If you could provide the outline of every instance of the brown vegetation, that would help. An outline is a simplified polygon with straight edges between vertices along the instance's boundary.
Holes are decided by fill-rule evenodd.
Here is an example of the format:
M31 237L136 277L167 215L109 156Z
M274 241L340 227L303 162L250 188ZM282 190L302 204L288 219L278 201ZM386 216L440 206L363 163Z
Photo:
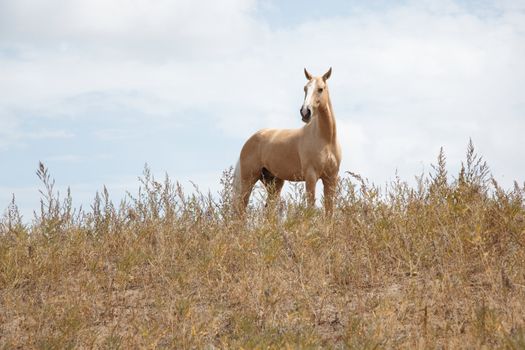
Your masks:
M285 199L281 209L265 208L256 201L245 224L231 219L231 172L225 172L220 198L198 193L187 195L167 178L160 184L145 170L139 194L115 206L105 190L96 197L89 211L73 210L69 193L63 201L58 198L47 170L43 165L37 172L44 185L41 209L31 225L23 224L13 200L0 223L0 348L239 348L327 347L346 348L450 348L525 348L525 188L516 184L512 190L502 190L489 175L487 167L470 146L460 174L450 181L442 152L431 176L418 178L415 189L399 179L382 189L351 173L340 181L333 221L325 221L321 212L307 210L300 185Z

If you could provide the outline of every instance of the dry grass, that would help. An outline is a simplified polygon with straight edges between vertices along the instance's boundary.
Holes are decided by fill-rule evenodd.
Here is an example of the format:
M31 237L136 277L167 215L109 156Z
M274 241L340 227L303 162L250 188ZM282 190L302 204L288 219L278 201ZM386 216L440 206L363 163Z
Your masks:
M327 223L319 211L306 210L300 186L286 200L280 214L255 202L246 225L231 218L230 172L224 172L224 189L219 199L198 194L186 195L168 179L159 184L145 169L139 194L114 207L105 189L88 211L72 209L70 194L60 201L44 166L37 172L43 182L42 207L31 225L23 225L13 201L0 224L0 348L267 348L318 348L525 348L525 186L503 191L489 175L488 170L470 144L465 164L456 179L449 181L442 152L432 175L419 178L416 189L399 180L381 189L352 174L341 180L334 219Z

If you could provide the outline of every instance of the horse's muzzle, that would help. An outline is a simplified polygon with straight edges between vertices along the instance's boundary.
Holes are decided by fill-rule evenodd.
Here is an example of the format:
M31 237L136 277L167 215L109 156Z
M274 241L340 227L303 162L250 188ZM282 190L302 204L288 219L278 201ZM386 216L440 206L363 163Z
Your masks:
M302 117L302 121L306 123L308 123L310 121L311 117L311 112L309 108L307 108L301 107L300 112L300 113Z

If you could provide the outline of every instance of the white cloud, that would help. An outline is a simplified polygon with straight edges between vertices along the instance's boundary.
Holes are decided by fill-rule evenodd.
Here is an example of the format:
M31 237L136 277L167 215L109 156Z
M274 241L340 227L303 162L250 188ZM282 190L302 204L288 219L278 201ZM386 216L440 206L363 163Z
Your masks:
M255 6L254 0L228 0L222 1L202 0L197 3L190 0L171 1L167 0L150 1L144 0L125 1L121 0L72 0L65 2L58 0L39 2L28 0L4 1L0 15L0 38L15 46L29 46L45 49L62 51L67 54L67 51L81 49L84 55L95 57L102 51L122 59L143 57L165 59L165 55L195 59L201 56L226 55L237 51L242 44L251 39L257 29L249 14Z

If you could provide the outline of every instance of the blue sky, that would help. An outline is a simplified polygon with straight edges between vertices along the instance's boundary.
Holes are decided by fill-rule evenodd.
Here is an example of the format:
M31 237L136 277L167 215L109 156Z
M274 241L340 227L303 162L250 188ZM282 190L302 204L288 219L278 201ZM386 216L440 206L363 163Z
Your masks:
M515 180L523 183L525 170L525 148L522 136L525 125L525 2L521 1L278 1L233 0L221 1L164 1L80 0L62 1L0 0L0 163L0 210L7 206L13 192L27 219L38 204L38 180L35 173L39 160L45 162L62 191L70 185L76 205L87 205L104 184L115 199L138 188L138 178L146 162L160 178L165 172L191 189L190 179L205 190L218 191L220 173L235 162L244 140L262 127L301 127L299 109L303 96L303 66L319 75L332 65L331 92L344 156L341 172L352 170L380 184L392 179L396 172L407 180L429 168L443 145L452 169L458 169L470 137L489 164L495 177L507 187Z

